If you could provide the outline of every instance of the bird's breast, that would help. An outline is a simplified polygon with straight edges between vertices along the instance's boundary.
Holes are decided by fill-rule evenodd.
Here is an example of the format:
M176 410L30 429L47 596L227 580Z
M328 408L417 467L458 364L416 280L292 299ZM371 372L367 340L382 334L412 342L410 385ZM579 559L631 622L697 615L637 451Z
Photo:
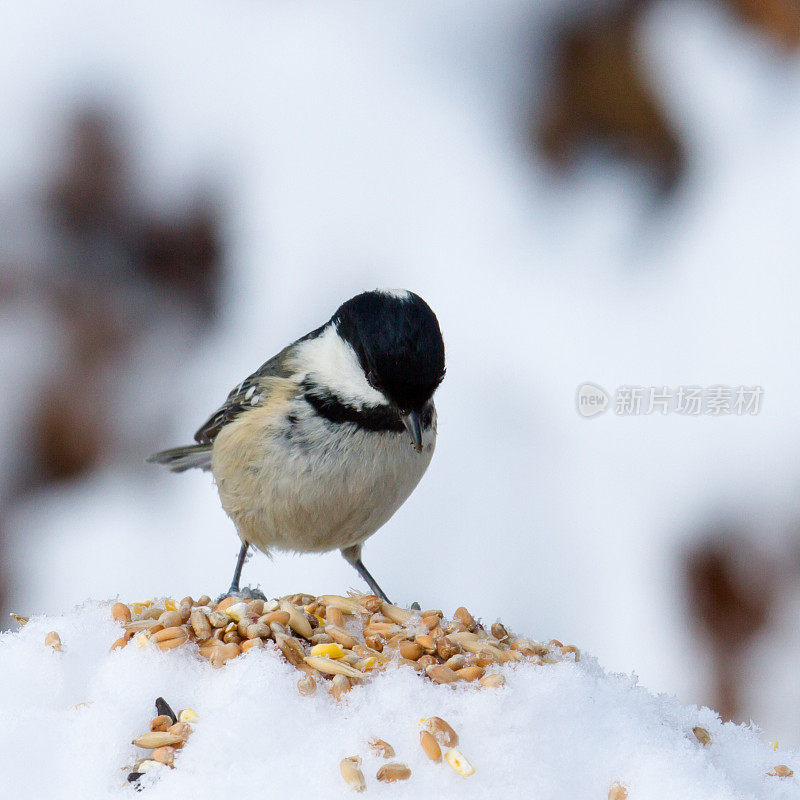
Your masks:
M345 547L364 540L382 526L411 494L430 463L436 440L435 410L423 434L423 451L417 454L406 431L373 431L351 422L334 422L324 417L302 398L296 397L276 408L264 408L250 413L224 427L214 444L212 467L224 509L233 519L242 537L264 550L272 548L300 551L324 551Z

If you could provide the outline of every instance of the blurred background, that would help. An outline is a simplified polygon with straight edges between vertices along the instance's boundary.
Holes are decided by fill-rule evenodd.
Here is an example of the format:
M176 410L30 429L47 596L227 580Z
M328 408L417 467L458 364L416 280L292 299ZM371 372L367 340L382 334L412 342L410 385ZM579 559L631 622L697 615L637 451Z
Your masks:
M227 586L239 546L207 473L170 474L143 461L154 450L185 443L238 382L291 340L324 322L342 301L365 288L403 286L421 293L438 313L447 346L448 376L436 397L440 418L437 457L415 494L366 548L366 563L394 600L452 611L459 605L536 637L575 643L611 670L637 673L646 687L717 708L728 719L757 722L769 738L800 745L800 686L793 660L800 655L800 431L798 182L800 178L800 7L796 0L573 0L371 3L75 2L6 5L0 30L0 603L3 614L55 612L86 600L220 592ZM578 415L575 390L587 380L603 386L761 386L764 391L758 415ZM343 592L360 581L337 553L320 556L253 556L244 577L270 594Z

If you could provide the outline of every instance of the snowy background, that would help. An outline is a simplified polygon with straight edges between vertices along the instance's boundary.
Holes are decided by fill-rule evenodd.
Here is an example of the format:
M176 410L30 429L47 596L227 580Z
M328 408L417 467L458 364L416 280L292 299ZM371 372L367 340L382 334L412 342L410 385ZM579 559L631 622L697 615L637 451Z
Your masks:
M558 176L531 147L526 130L543 92L555 2L226 4L200 1L121 5L84 1L7 6L0 32L0 261L30 274L52 257L54 244L33 210L61 149L66 118L87 101L116 110L130 142L133 180L140 197L156 210L200 183L222 197L225 271L213 326L191 326L165 303L158 320L140 334L125 369L105 376L116 444L82 477L7 496L2 517L3 606L23 614L60 613L85 600L212 593L227 587L238 545L207 474L174 476L142 463L152 450L185 442L234 385L285 344L325 321L343 300L366 288L402 285L424 296L439 316L447 348L448 376L437 395L440 423L436 458L416 493L365 549L365 562L393 599L451 610L461 605L535 636L573 642L610 670L637 673L645 686L689 702L710 703L708 651L689 625L683 575L684 550L702 527L722 518L759 533L752 546L778 564L795 557L800 416L797 192L800 175L800 64L718 5L654 2L637 34L648 71L689 152L688 168L675 193L665 202L629 167L590 152L576 172ZM24 460L30 408L61 361L61 333L43 307L26 295L0 303L1 471L6 488ZM777 618L750 650L745 710L774 738L800 743L800 687L791 664L800 647L798 590L784 589L776 602ZM759 416L686 418L676 415L579 417L575 389L586 380L604 386L761 385L766 393ZM341 592L359 580L337 553L316 557L253 557L244 576L273 594Z

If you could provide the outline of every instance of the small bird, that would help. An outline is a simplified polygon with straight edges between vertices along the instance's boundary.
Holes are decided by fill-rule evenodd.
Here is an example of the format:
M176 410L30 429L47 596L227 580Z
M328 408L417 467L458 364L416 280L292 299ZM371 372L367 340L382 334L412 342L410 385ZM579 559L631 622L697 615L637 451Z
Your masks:
M148 459L178 473L194 467L212 471L224 510L231 517L242 543L229 593L239 595L241 573L251 545L268 555L272 550L323 552L338 549L380 598L389 599L361 561L362 543L384 525L410 495L429 465L435 447L437 419L433 396L445 375L445 347L436 315L422 298L408 290L377 290L362 293L342 304L328 322L286 347L231 391L226 401L195 434L196 444L158 452Z

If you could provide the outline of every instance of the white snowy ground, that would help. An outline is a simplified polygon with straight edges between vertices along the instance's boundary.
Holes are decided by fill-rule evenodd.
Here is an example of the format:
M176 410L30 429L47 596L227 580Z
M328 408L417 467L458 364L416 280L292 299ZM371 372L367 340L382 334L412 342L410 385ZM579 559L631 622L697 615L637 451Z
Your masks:
M627 785L630 800L734 800L800 798L799 778L766 775L777 764L800 766L800 753L774 749L755 729L721 723L712 710L684 707L668 695L653 696L629 676L604 673L595 660L584 655L579 663L503 668L508 683L502 689L452 688L421 680L412 669L391 669L351 691L340 704L321 691L311 697L301 696L295 686L299 673L271 650L253 651L217 670L187 648L164 652L130 646L109 654L108 647L120 633L106 605L88 604L66 615L34 618L20 632L0 635L0 796L13 800L135 797L123 767L146 755L130 741L149 728L155 697L163 695L176 711L191 706L201 717L176 764L141 796L149 798L353 797L338 773L341 758L361 754L368 795L400 799L425 797L482 798L535 797L539 800L605 798L613 781ZM460 735L459 748L477 770L470 778L459 777L448 766L429 762L418 744L419 719L435 715L446 719ZM374 736L388 741L413 773L408 782L385 785L374 779L382 760L370 754L366 742ZM65 650L59 654L43 643L47 631L58 630ZM699 724L711 733L711 744L703 748L691 732Z
M452 688L421 680L413 670L391 668L337 702L321 691L309 698L295 689L298 673L271 650L252 651L218 670L186 648L165 652L127 647L109 654L108 647L120 633L106 606L88 604L68 614L32 619L20 632L0 634L0 794L4 800L86 800L140 796L152 800L240 798L347 798L356 796L340 777L339 762L344 757L361 754L368 796L415 800L432 797L488 800L529 797L539 800L603 800L615 780L627 785L629 800L786 800L800 797L799 778L766 776L777 763L800 768L800 752L773 748L756 729L721 723L712 710L682 706L672 697L651 695L630 676L605 673L594 659L583 656L580 662L541 666L522 664L503 668L508 683L502 689ZM145 754L130 741L149 728L155 698L163 695L176 711L191 706L200 715L194 732L176 760L176 766L137 796L123 769ZM447 720L460 735L459 748L477 770L470 778L459 777L447 765L430 763L419 746L418 721L433 714ZM407 783L381 784L374 777L383 760L370 754L366 742L374 736L388 741L413 773ZM47 631L58 630L65 650L58 654L43 643ZM712 743L704 748L691 732L698 724L710 732Z
M183 443L237 382L289 341L321 323L348 295L373 286L409 286L427 298L440 317L447 345L448 375L438 394L440 440L431 469L411 499L366 548L366 563L396 600L481 608L513 625L577 641L615 670L636 671L648 686L692 699L704 696L702 652L684 627L677 550L686 533L720 510L745 521L768 508L772 549L797 517L800 377L795 358L800 339L797 198L800 175L800 71L713 4L669 3L656 7L642 34L657 86L688 138L692 160L686 183L671 205L657 214L646 192L624 171L593 162L578 177L557 185L520 138L529 73L540 78L542 23L555 2L266 3L164 2L145 6L78 0L72 3L7 4L0 32L0 184L31 189L55 145L51 108L69 109L74 98L105 97L133 110L144 191L154 199L177 193L210 163L231 180L231 273L219 333L172 353L161 342L142 353L140 372L119 378L119 427L137 425L152 435L152 448ZM226 587L238 545L208 477L144 471L145 452L132 452L85 481L31 498L6 521L16 546L2 555L15 578L14 611L56 613L82 600ZM574 390L587 379L604 385L759 384L766 390L762 414L753 418L578 417ZM58 348L46 321L22 310L0 319L2 467L14 458L22 409ZM356 578L337 553L321 557L252 559L245 576L273 592L343 590ZM748 707L773 737L799 740L800 690L793 658L757 658L764 690ZM562 779L578 780L573 760ZM0 224L17 211L3 206Z

